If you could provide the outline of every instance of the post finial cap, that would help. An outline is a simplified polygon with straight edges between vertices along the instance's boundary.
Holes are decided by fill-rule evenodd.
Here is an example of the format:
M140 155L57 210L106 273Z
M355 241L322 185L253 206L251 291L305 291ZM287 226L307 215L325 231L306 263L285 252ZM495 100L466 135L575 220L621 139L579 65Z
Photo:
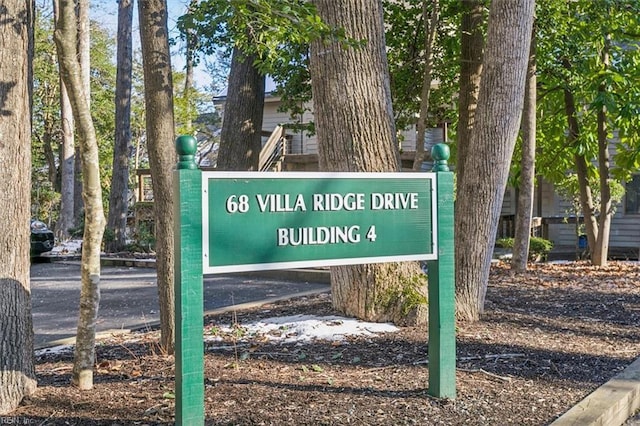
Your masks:
M197 140L193 136L189 135L182 135L177 138L175 142L175 148L179 158L177 166L177 169L196 169L198 168L195 162L195 155L197 151Z
M179 155L195 155L197 148L197 141L193 136L189 135L182 135L177 138L175 143L176 151Z
M440 143L433 146L431 150L431 154L434 161L433 172L445 171L449 171L448 163L447 162L450 157L450 149L448 145L444 143Z

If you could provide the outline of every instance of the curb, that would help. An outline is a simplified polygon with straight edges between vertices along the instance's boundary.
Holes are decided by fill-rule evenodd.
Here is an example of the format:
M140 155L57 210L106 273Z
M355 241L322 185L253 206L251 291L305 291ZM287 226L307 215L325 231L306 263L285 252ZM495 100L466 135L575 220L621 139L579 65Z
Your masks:
M640 407L640 358L638 358L624 370L606 383L601 386L552 423L551 426L571 426L622 425L637 412Z
M34 351L37 351L59 346L75 345L76 341L76 337L68 337L51 341L34 345ZM95 340L97 341L104 338L111 337L115 335L123 335L129 333L134 330L126 328L120 329L113 329L101 331L96 333Z
M101 257L101 266L124 266L135 267L152 268L156 268L156 259L146 259L124 258Z

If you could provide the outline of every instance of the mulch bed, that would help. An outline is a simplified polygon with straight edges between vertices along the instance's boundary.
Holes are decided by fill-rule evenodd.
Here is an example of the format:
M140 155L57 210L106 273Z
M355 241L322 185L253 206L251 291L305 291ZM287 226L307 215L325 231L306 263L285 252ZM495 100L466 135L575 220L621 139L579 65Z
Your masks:
M343 342L275 343L264 338L241 336L242 325L260 318L298 314L333 315L329 295L319 295L206 318L205 332L218 335L218 342L206 344L205 368L206 384L205 409L208 425L401 425L423 424L444 425L546 425L631 363L640 353L640 263L613 262L606 268L596 268L580 262L561 265L536 264L523 276L513 276L503 263L492 267L485 312L482 322L458 325L457 348L457 399L439 400L428 396L427 328L406 328L373 337L356 337ZM38 391L6 418L17 424L68 425L150 425L173 424L174 359L159 352L156 331L106 339L98 346L94 390L82 392L70 386L71 353L38 355L37 359ZM239 332L219 332L222 325L234 325Z

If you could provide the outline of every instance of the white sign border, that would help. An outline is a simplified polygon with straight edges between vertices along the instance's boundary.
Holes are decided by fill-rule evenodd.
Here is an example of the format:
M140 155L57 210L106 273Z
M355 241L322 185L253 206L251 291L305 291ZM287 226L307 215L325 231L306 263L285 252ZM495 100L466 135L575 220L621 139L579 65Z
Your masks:
M437 212L437 200L436 183L437 173L431 172L410 173L406 172L284 172L213 171L202 172L202 248L203 274L214 274L302 268L312 268L334 266L409 261L415 261L438 260ZM296 261L218 266L209 266L209 201L208 186L210 179L309 179L307 178L320 179L422 179L431 183L431 210L432 240L433 248L432 253L390 256L364 257L302 261Z

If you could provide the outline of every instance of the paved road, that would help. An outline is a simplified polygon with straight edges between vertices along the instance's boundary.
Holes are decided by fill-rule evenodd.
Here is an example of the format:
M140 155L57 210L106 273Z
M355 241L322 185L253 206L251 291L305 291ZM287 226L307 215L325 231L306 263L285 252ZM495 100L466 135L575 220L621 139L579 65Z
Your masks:
M80 262L55 262L53 263L33 263L31 269L32 307L36 348L57 340L75 336L77 324L80 284ZM136 328L159 322L156 271L151 268L123 267L112 266L102 268L101 285L101 298L98 323L98 331ZM264 278L242 275L211 275L204 278L204 311L228 306L312 291L329 290L329 284L321 282L299 282L270 278Z

